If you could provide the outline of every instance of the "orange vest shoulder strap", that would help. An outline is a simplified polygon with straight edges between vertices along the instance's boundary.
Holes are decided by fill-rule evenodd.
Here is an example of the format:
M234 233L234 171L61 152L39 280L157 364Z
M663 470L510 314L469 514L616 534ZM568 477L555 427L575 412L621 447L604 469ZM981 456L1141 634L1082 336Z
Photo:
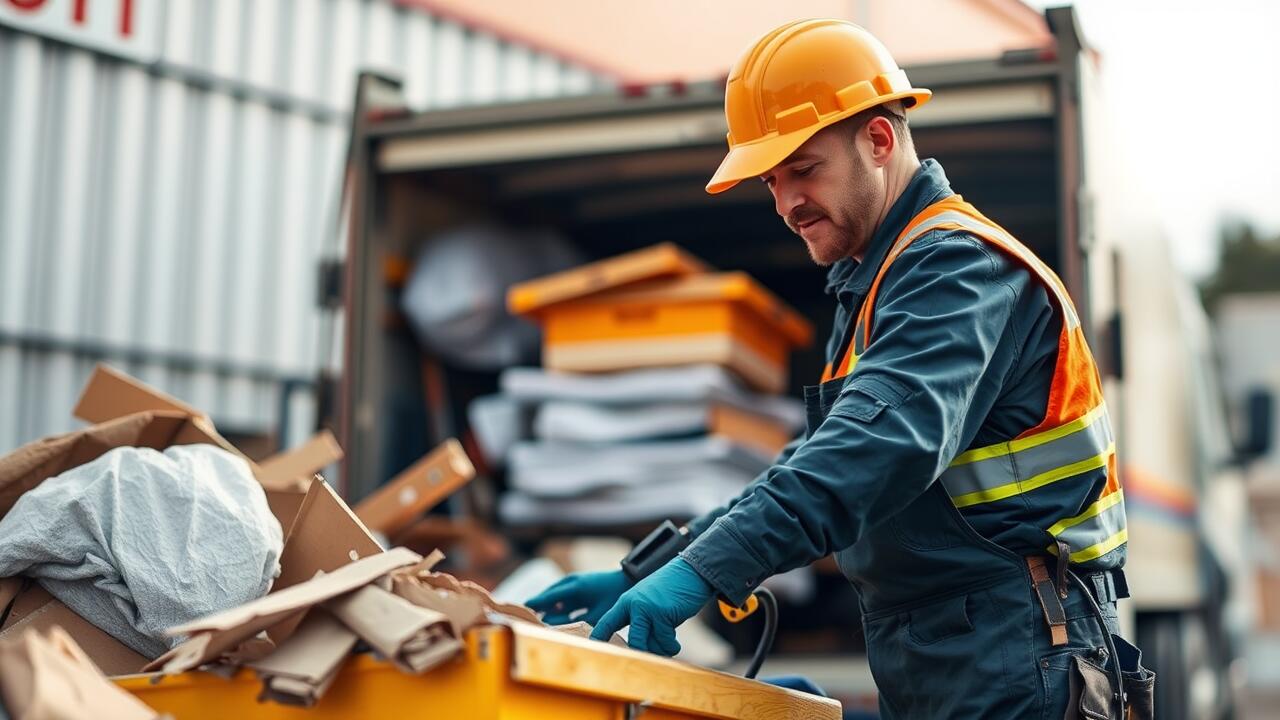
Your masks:
M869 343L873 310L879 287L890 266L916 239L933 230L964 230L998 246L1036 275L1054 296L1066 319L1066 330L1071 331L1079 326L1079 319L1072 301L1059 277L1031 251L1001 227L988 219L958 195L953 195L929 206L916 216L899 235L875 277L861 308L858 320L862 333L863 348Z

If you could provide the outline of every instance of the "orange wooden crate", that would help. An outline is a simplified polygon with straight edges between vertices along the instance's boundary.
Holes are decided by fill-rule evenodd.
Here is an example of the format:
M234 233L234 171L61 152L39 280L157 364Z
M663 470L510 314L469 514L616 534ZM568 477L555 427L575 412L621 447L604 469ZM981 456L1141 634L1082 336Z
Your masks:
M513 288L508 300L513 311L535 318L544 328L543 364L546 368L575 372L605 372L655 366L712 363L728 367L757 389L776 393L786 388L790 352L812 341L812 328L807 322L743 272L713 273L699 272L689 259L670 246L653 248Z

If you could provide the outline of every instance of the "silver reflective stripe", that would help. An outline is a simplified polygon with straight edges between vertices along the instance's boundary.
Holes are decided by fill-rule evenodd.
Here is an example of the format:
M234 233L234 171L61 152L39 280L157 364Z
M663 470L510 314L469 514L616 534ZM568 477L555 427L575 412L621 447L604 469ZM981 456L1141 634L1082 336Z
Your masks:
M1067 543L1072 549L1070 557L1071 562L1080 563L1100 557L1125 543L1127 539L1126 519L1122 492L1118 490L1101 498L1078 516L1058 522L1047 530L1052 536ZM1051 550L1056 552L1056 546Z
M1013 446L1004 454L952 465L938 478L959 507L1001 499L993 496L1009 497L1026 491L1017 488L1019 481L1043 477L1054 470L1102 455L1112 443L1111 426L1106 413L1098 413L1090 423L1070 434L1019 450ZM1019 492L1001 493L1001 488L1018 489Z
M1009 251L1015 254L1027 264L1036 269L1050 290L1056 297L1067 318L1067 330L1073 330L1079 326L1079 319L1072 302L1052 271L1033 253L1013 237L998 227L984 223L969 215L956 211L945 211L921 223L908 235L901 238L895 245L890 255L895 255L916 238L943 225L958 225L978 235L995 237L1001 240Z

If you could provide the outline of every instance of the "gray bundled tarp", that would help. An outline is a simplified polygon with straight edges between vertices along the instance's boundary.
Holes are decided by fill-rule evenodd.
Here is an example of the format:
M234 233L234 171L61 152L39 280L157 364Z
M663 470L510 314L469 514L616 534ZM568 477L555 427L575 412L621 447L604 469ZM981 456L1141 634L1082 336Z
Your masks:
M164 636L164 630L265 596L278 572L283 540L280 525L270 511L263 490L242 458L211 445L173 446L162 452L146 448L122 447L46 481L24 494L0 522L0 577L23 575L37 579L47 591L79 614L142 655L155 659L178 642Z

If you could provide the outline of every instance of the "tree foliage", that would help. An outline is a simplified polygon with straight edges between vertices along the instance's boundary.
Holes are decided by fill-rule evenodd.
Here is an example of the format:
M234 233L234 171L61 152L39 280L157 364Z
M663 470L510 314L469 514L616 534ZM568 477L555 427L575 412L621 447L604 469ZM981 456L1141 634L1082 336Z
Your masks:
M1223 223L1218 266L1214 273L1203 281L1200 288L1202 299L1207 309L1212 313L1221 297L1228 294L1280 292L1280 235L1272 237L1262 237L1250 223L1242 221Z

